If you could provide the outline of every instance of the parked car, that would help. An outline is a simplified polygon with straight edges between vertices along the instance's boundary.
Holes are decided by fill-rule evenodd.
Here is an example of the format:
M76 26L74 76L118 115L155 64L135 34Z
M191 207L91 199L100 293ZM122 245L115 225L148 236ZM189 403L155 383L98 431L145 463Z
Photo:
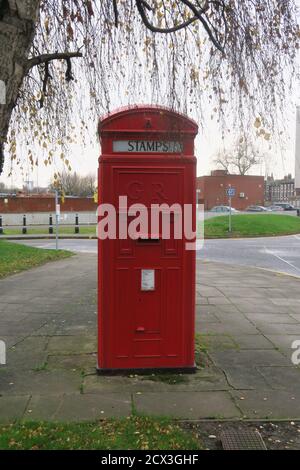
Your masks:
M271 211L282 212L284 211L284 208L280 206L274 205L272 205L267 208Z
M265 206L251 205L253 206L249 206L246 210L248 212L270 212L269 208L263 207Z
M281 208L285 211L294 211L297 209L294 206L288 203L275 203L274 206L283 207Z
M230 208L229 206L225 206L221 205L219 206L215 206L209 211L212 212L222 213L226 213L230 212ZM231 210L234 213L240 212L239 211L232 207Z

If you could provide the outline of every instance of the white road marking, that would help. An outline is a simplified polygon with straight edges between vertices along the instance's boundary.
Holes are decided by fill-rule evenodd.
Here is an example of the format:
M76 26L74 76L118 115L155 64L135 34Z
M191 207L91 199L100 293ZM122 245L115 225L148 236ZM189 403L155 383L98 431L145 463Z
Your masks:
M265 247L264 246L266 254L270 254L278 259L283 262L287 264L294 269L300 273L300 269L298 268L294 265L288 261L281 257L271 250L269 250Z
M45 244L40 244L34 245L39 248L44 248L53 247L54 244L52 243L43 243Z

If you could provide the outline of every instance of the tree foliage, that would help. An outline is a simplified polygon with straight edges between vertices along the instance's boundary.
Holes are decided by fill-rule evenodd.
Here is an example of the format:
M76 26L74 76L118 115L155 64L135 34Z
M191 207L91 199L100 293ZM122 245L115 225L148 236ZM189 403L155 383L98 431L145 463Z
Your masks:
M299 27L297 23L295 0L100 0L41 0L39 18L29 58L24 68L25 77L17 99L11 122L7 148L10 157L22 166L22 157L17 151L17 137L24 136L28 143L26 157L32 165L38 164L37 145L43 150L43 161L47 166L59 155L66 168L71 167L66 148L75 141L83 141L91 127L95 133L97 116L119 105L146 101L165 105L197 117L200 122L205 115L216 116L225 130L236 126L240 132L258 122L257 135L265 139L276 126L276 117L291 89L295 70L295 58L299 43ZM234 121L228 122L227 116L233 112ZM2 5L10 3L0 0L0 22Z
M75 172L71 173L67 171L63 171L60 176L59 181L55 180L54 182L50 184L49 189L51 190L55 189L59 189L63 194L67 196L90 197L94 196L96 189L96 176L92 174L82 176Z
M266 156L257 148L253 142L246 138L241 137L234 145L230 150L223 149L225 150L219 152L213 162L219 167L225 170L230 174L235 174L244 175L248 173L254 167L264 162Z

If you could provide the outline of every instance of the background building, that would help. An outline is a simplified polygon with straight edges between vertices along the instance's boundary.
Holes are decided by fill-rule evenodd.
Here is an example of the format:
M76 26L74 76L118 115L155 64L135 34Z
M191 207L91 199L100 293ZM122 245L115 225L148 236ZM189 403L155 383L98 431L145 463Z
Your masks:
M236 194L232 199L232 207L233 207L239 210L245 210L250 205L264 205L264 176L240 175L227 174L226 170L214 170L210 176L197 177L197 185L199 202L204 204L205 210L210 210L213 206L220 205L228 205L228 197L226 193L227 188L232 187L236 189Z
M268 176L265 182L265 199L266 203L284 202L288 202L293 203L295 199L295 180L290 173L282 179L275 180L273 176Z

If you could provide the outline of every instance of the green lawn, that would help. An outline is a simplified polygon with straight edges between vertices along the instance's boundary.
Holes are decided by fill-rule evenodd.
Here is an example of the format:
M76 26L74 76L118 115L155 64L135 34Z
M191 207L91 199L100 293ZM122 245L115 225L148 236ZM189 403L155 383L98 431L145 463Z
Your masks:
M0 450L52 450L75 449L124 450L177 450L196 450L201 448L198 439L194 434L184 431L170 420L166 418L153 418L130 416L132 417L117 420L113 419L104 420L97 423L88 423L76 424L68 423L64 424L36 423L16 424L0 427Z
M288 215L268 214L238 214L232 216L232 227L233 231L229 235L228 228L229 216L220 216L205 220L205 238L249 237L283 235L296 234L300 233L300 218ZM96 225L84 226L80 227L80 235L96 236ZM48 228L43 227L39 228L32 228L28 227L27 235L48 235ZM60 226L59 231L59 235L69 235L75 232L74 227L68 227ZM21 235L22 229L4 229L5 235Z
M300 233L300 218L288 215L268 214L251 214L247 215L232 215L232 233L228 233L229 216L222 216L214 217L205 221L205 238L217 238L240 237L250 237L271 236L296 234Z
M60 250L45 250L22 245L9 242L5 240L0 240L0 278L34 267L38 266L47 262L69 257L73 255L71 252Z

